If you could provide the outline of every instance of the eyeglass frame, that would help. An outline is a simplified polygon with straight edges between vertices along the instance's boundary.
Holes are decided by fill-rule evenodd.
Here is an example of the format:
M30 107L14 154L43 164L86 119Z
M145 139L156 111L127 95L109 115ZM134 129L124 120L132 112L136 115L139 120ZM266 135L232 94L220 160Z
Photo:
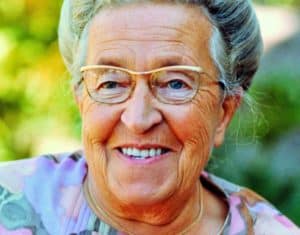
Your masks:
M82 66L80 69L80 73L82 73L89 70L96 69L106 68L107 69L114 69L122 71L129 74L131 76L140 76L151 75L158 72L162 71L166 71L174 69L181 70L188 70L192 72L196 72L200 74L202 73L206 75L210 78L217 83L222 90L226 93L226 85L225 81L221 80L215 80L199 66L184 65L180 65L166 66L146 71L140 71L140 72L128 69L123 67L108 65L85 65L87 66ZM89 90L85 84L85 86L88 94L90 98L96 102L100 103L109 104L115 104L122 103L128 100L130 97L134 89L131 89L130 93L129 93L128 97L121 101L117 102L106 102L100 101L94 98L91 94ZM194 95L190 98L182 102L175 103L169 102L165 102L159 98L155 95L155 98L159 100L160 102L168 104L183 104L191 101L195 97L198 92L199 88L199 83L195 91ZM79 85L85 80L84 76L81 76L81 78L78 82L78 86ZM225 93L224 96L225 98Z

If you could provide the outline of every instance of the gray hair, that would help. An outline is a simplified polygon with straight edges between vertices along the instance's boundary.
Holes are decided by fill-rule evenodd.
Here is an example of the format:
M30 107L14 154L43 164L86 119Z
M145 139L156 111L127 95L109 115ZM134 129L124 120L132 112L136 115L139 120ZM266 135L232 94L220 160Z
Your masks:
M262 42L259 25L253 8L249 0L175 0L170 2L194 4L200 6L211 22L213 26L213 32L210 45L211 55L214 62L219 72L219 79L224 81L227 88L227 95L234 95L241 87L246 91L249 87L253 77L257 70L262 52ZM142 2L135 0L64 0L62 7L58 33L59 33L59 46L62 56L67 68L72 76L72 83L77 86L81 76L80 71L80 67L85 65L87 46L88 30L90 21L97 13L103 7L115 4L123 4L135 2Z

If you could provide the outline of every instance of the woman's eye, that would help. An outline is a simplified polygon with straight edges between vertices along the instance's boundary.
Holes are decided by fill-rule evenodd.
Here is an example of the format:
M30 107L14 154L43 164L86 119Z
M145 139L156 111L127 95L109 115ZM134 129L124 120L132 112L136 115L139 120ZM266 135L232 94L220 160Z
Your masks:
M187 87L185 83L183 81L179 80L173 80L168 82L168 86L169 88L178 90L184 88L186 88Z
M106 82L105 82L102 84L101 85L99 88L109 89L113 89L118 87L120 85L116 82L112 81L108 81Z
M156 86L160 87L160 89L167 89L170 91L176 92L185 90L189 90L192 89L194 81L193 77L188 74L182 72L174 71L166 71L168 72L164 72L157 74L155 78Z
M122 72L116 71L109 71L107 72L103 72L103 73L99 75L98 79L97 88L99 90L103 89L107 90L111 90L121 88L127 87L130 82L128 75Z

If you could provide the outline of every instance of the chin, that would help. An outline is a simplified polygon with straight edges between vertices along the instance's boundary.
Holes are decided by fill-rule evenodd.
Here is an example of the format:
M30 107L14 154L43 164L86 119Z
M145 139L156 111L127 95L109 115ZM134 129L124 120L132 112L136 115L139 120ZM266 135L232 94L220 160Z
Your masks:
M178 180L177 173L170 175L165 180L165 182L157 184L154 179L154 181L145 180L142 176L139 181L135 180L131 182L121 182L116 179L115 176L109 175L108 178L108 184L109 189L119 201L121 204L125 205L144 206L148 206L155 205L163 203L168 199L174 195L178 189Z
M153 161L151 159L145 161L133 160L123 156L117 151L106 151L106 156L104 157L107 161L105 166L102 166L104 179L106 181L105 186L102 190L109 191L117 200L121 205L133 205L137 206L141 205L145 206L146 205L150 206L162 203L174 195L178 190L182 180L179 174L179 155L172 153L170 153Z

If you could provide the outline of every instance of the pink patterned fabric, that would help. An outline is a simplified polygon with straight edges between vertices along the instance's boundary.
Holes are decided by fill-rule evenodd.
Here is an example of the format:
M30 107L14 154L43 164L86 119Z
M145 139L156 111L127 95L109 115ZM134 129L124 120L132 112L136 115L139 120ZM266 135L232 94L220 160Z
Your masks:
M0 235L94 235L98 234L105 235L125 235L119 231L100 220L93 212L88 205L85 199L82 188L84 180L88 170L85 160L81 152L77 152L69 154L47 155L31 159L5 163L0 164ZM200 179L207 189L213 189L214 192L218 191L218 195L227 201L229 208L228 219L222 235L300 235L299 228L261 197L250 190L233 184L204 171Z

